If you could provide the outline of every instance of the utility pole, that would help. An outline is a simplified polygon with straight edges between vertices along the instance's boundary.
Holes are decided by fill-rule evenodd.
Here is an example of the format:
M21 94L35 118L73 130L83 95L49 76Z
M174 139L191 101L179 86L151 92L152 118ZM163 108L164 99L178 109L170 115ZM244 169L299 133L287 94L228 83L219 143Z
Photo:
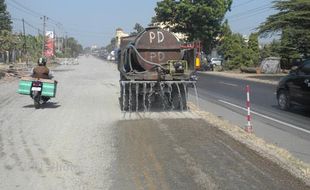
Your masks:
M42 50L42 58L44 56L45 44L45 36L46 24L46 20L49 18L45 16L42 17L44 18L41 17L42 20L43 18L43 35Z
M25 26L24 21L25 23L24 19L22 19L23 29L23 34L24 40L23 49L25 53L26 51L26 39L25 30Z
M64 54L66 57L68 43L66 42L68 42L67 35L67 31L66 33L64 45L65 46L64 50Z
M23 50L26 55L26 63L28 66L28 58L27 45L27 41L25 31L25 23L24 19L22 19L23 29L23 35L24 39Z
M58 29L58 34L57 32L58 36L57 34L56 39L57 48L56 48L58 52L60 52L62 48L60 47L62 46L61 41L61 33L60 35L61 31L61 28L62 24L61 23L57 23L56 25Z
M57 39L56 37L58 46L57 48L60 53L61 50L61 41L60 37L61 39L60 33Z
M53 32L53 47L54 45L53 50L53 54L56 55L57 41L56 31L54 27Z

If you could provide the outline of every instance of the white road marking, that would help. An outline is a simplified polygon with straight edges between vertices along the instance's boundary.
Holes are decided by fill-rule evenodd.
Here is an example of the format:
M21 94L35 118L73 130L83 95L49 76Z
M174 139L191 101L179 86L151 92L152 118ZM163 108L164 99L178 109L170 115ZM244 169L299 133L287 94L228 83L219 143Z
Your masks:
M251 113L252 113L259 116L272 121L279 123L288 127L290 127L303 132L310 134L310 131L306 129L304 129L300 127L284 122L277 119L275 119L271 117L264 115L254 111L251 111ZM247 111L247 109L242 107L226 101L222 100L218 100L218 101L231 106Z
M223 84L231 86L237 87L238 85L230 83L222 82L218 82L221 84Z

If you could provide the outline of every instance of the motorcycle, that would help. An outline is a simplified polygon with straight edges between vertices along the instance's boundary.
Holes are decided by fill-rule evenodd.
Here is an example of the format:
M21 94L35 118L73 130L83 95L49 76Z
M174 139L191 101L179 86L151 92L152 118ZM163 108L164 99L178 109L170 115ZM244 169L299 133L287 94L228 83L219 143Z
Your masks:
M32 81L31 89L31 93L30 95L31 97L34 101L34 107L37 109L41 107L41 104L45 104L50 98L51 97L43 96L42 95L43 82L42 82L38 80L36 81Z
M40 108L42 104L44 104L50 100L52 98L56 96L57 82L58 81L46 79L35 79L31 77L22 77L19 82L19 87L17 93L30 96L33 99L35 108L38 109Z

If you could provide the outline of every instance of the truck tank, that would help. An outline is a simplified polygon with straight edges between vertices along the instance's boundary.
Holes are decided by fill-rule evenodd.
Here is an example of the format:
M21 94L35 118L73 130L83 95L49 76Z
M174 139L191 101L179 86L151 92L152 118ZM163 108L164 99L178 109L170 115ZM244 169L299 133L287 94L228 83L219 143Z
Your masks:
M123 111L148 111L152 109L169 110L187 110L188 87L195 87L195 82L194 78L196 48L182 48L181 43L177 37L173 33L157 27L151 27L135 36L123 37L121 40L120 50L118 52L118 69L120 73L120 106Z

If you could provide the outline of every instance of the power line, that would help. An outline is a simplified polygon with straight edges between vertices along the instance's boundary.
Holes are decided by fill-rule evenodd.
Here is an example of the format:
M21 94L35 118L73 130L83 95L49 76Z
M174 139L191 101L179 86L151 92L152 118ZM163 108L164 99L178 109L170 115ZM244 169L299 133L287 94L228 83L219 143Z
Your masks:
M8 2L10 6L22 12L32 16L36 18L41 17L39 18L44 18L44 15L40 13L29 8L21 3L16 1L17 0L10 0ZM107 33L91 31L82 30L78 29L75 27L69 27L70 28L72 32L69 33L73 33L78 34L80 35L96 37L100 37L104 35L111 35L111 33L107 34ZM49 16L47 21L46 19L46 24L48 24L56 27L61 31L63 35L68 32L64 29L69 28L66 26L65 28L62 23L50 17ZM25 21L25 25L26 24L30 27L37 30L38 30L41 34L42 30Z
M11 20L20 21L22 20L18 18L11 17Z
M22 4L14 0L11 0L11 1L20 7L21 7L26 10L34 14L35 15L39 16L43 16L43 14L37 12L26 7Z
M29 8L18 2L14 0L10 0L18 6L23 8L25 10L29 12L33 15L35 15L39 17L44 17L44 14L40 13ZM58 27L58 25L63 25L60 22L50 17L47 18L49 18L48 23L49 21L52 25L53 24Z
M235 5L230 8L233 8L240 7L255 1L251 0L249 0L249 1Z
M41 34L42 30L39 28L34 26L25 20L24 19L24 23L28 26L36 31L39 31Z
M10 0L13 2L8 1L9 5L16 9L20 11L22 11L22 12L37 18L38 17L43 18L44 16L44 15L27 7L20 3L14 0ZM63 25L61 23L56 20L52 18L48 17L49 18L49 22L52 24L53 24L60 29L59 26L59 25Z
M30 9L31 8L28 8L20 3L14 0L11 0L12 2L16 4L17 5L15 5L10 2L10 5L12 5L16 8L19 9L19 10L36 17L43 17L44 15L40 13ZM62 23L48 16L49 19L46 21L49 23L59 28L59 29L64 31L65 28ZM74 27L68 27L71 28L73 30L80 30ZM98 32L90 31L86 31L84 32L96 33ZM23 9L19 8L22 7ZM67 26L66 28L68 28Z
M264 13L266 13L266 10L271 9L270 7L268 8L257 12L253 12L253 14L246 15L237 17L235 17L231 19L228 18L229 21L232 22L236 21L245 20L257 15Z
M241 17L246 15L250 13L254 13L257 12L271 8L269 3L267 4L265 4L259 7L257 7L253 9L249 9L243 12L237 13L230 16L228 17L230 18Z
M42 32L42 30L40 28L36 27L32 24L31 24L25 20L24 19L24 24L33 29L37 32L43 33ZM11 16L11 20L18 21L22 22L23 19L12 17Z
M43 18L44 16L43 14L39 13L28 8L20 3L13 0L10 0L13 2L8 1L8 3L11 7L15 8L15 9L32 16L36 18L39 18L37 17ZM65 29L62 23L52 18L48 17L47 23L48 23L56 27L64 33L65 33ZM75 28L74 30L76 30Z
M21 11L21 12L25 13L34 17L36 17L38 16L30 12L25 10L26 9L19 8L21 7L14 5L16 4L12 4L12 3L8 1L7 4L8 2L8 6L9 5L17 10Z
M244 27L240 29L238 29L238 30L243 32L249 30L255 32L256 26L250 26L252 27L247 26L249 27Z
M25 20L24 19L24 23L30 27L31 28L36 30L36 31L40 30L41 32L41 29L37 27L36 27ZM11 19L17 21L22 21L23 19L16 18L12 17Z

